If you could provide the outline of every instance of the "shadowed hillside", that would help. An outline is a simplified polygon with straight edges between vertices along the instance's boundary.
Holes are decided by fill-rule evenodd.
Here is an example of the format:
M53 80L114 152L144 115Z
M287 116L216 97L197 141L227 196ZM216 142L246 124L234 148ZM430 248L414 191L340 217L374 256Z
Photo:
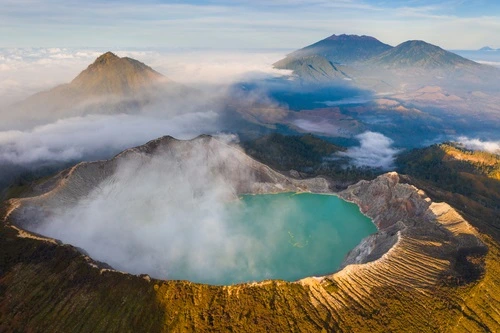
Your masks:
M441 69L453 71L453 70L470 68L471 69L483 67L479 64L458 55L431 44L421 41L414 40L405 42L370 59L370 64L387 68L400 69L417 67L423 69Z
M459 78L465 82L471 82L480 83L480 78L494 81L500 72L495 68L477 63L423 41L413 40L404 42L394 47L385 44L372 37L352 35L334 35L325 39L299 50L293 52L274 64L274 68L292 70L296 76L306 81L319 81L323 82L334 81L341 79L352 81L361 87L384 91L388 90L388 85L398 90L400 84L411 83L417 86L437 82L445 84L436 80L436 76L445 79ZM415 81L417 75L419 81ZM452 85L454 82L446 82Z
M372 179L381 172L366 168L358 168L350 165L348 159L337 154L347 149L310 134L299 136L286 136L275 133L252 140L242 141L242 146L247 154L259 161L277 170L288 173L292 172L295 177L325 176L330 178L336 189L344 189L349 185L361 179Z
M387 45L372 37L368 36L347 35L344 34L340 35L333 35L311 45L305 47L290 54L284 59L274 64L275 68L292 69L288 64L295 60L313 56L320 56L335 64L351 64L362 61L365 61L392 48L391 46Z

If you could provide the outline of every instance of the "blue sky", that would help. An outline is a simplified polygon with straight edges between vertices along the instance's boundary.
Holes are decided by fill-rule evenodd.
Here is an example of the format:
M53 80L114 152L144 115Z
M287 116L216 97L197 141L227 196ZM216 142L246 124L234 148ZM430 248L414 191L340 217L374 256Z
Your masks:
M442 1L420 0L401 1L323 0L235 0L189 1L145 0L106 1L46 0L0 0L0 47L145 47L237 49L246 48L293 49L307 45L335 33L367 34L393 45L411 39L422 39L449 49L474 49L487 45L500 49L500 0L458 0Z

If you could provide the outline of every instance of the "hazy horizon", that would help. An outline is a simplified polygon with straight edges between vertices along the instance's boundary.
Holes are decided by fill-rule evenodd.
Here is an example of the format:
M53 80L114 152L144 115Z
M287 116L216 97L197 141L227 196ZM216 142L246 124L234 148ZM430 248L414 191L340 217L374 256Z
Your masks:
M273 69L272 64L296 49L236 49L219 50L203 48L123 47L114 48L107 47L55 47L51 48L39 47L28 47L10 48L2 47L0 51L0 106L5 106L21 100L37 92L49 89L63 83L68 83L96 59L101 54L110 51L121 57L131 57L144 63L174 81L185 84L221 83L234 82L249 74L286 75L288 71ZM471 60L500 68L500 51L456 50L449 50ZM302 44L299 48L306 46Z

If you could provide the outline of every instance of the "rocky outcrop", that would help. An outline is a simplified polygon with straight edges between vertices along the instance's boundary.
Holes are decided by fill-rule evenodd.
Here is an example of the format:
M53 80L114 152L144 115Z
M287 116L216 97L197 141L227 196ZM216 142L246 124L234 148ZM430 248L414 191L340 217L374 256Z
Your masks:
M40 185L31 197L11 200L2 213L4 223L0 230L0 241L3 245L0 259L0 330L51 331L121 331L125 330L182 332L195 331L295 331L299 332L406 331L423 332L476 330L495 331L500 329L500 315L493 309L500 301L498 290L500 271L495 259L499 252L497 245L490 242L490 252L472 226L456 211L446 203L434 203L420 190L410 185L400 183L398 173L388 173L372 181L362 181L339 193L340 197L358 204L362 212L372 218L379 229L378 233L366 239L347 256L343 269L328 276L307 278L296 282L268 281L228 286L211 286L182 281L163 281L126 274L103 268L73 247L46 240L41 236L31 234L12 225L29 226L40 212L47 214L62 202L76 200L113 173L119 160L132 158L147 163L151 157L167 150L175 157L184 157L199 144L206 153L202 160L222 172L234 187L236 193L255 193L289 191L329 191L326 180L292 180L251 159L242 152L210 137L201 137L192 141L180 141L166 137L129 150L108 161L81 164ZM212 165L212 156L221 150L227 154ZM27 215L34 207L41 207L42 211ZM488 300L476 295L490 293Z
M399 183L399 174L392 172L379 177L372 182L362 181L339 194L344 199L355 203L360 207L361 211L372 219L379 229L378 233L367 238L347 256L344 265L366 263L380 258L396 244L406 238L417 239L425 239L424 244L432 244L438 251L431 251L437 259L450 260L454 259L459 260L457 251L485 252L486 248L480 239L478 233L451 207L445 203L434 203L426 196L424 192L411 185Z

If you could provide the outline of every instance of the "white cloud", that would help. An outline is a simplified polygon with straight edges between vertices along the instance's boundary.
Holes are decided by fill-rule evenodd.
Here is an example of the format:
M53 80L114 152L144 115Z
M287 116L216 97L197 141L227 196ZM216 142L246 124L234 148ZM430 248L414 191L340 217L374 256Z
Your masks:
M92 62L101 52L92 51L90 52L81 52L65 49L42 49L26 48L24 49L0 49L0 108L7 106L37 92L51 88L59 84L69 82Z
M320 134L333 135L337 135L339 131L339 127L325 120L316 121L316 122L304 119L298 119L291 122L296 126L302 130L308 132Z
M246 78L258 76L277 76L290 74L289 71L278 70L273 68L272 64L281 58L285 56L285 52L275 51L258 51L254 50L238 51L182 50L184 51L178 51L158 53L143 57L149 65L158 70L175 81L190 84L198 83L221 84L230 84ZM121 52L125 54L128 52Z
M459 143L463 145L467 148L473 150L479 150L486 151L491 153L500 154L500 141L483 141L479 139L474 139L463 136L462 136L457 139Z
M142 115L93 115L63 119L50 124L39 126L27 131L8 131L0 132L0 163L9 163L21 165L27 165L45 162L61 162L86 159L90 156L105 156L111 152L115 153L130 147L135 146L164 135L170 135L185 139L194 137L200 134L214 132L217 128L217 115L214 111L190 113L169 118L150 117Z
M395 156L399 151L398 149L392 148L393 141L389 138L380 133L367 131L355 137L360 141L360 146L356 147L350 148L345 152L338 153L339 155L349 157L354 165L358 167L365 167L380 168L386 170L393 168Z
M188 86L196 84L200 85L195 99L177 101L174 97L169 97L168 102L160 101L142 110L142 114L109 116L103 115L92 115L81 117L71 117L71 110L60 114L61 119L55 121L53 114L44 115L43 105L36 112L40 119L37 127L27 129L13 121L9 109L9 104L38 91L46 90L57 84L70 81L106 50L55 48L18 48L16 49L0 49L0 65L12 66L12 70L0 72L0 103L4 103L0 121L5 131L0 133L0 161L23 165L51 161L64 161L85 159L109 151L118 151L147 141L163 135L172 135L182 138L192 137L204 133L214 133L218 128L219 98L227 93L227 87L234 82L249 76L261 75L267 77L281 74L277 71L272 69L271 64L275 59L284 55L276 52L221 52L197 50L113 50L118 55L132 57L147 64L177 82L184 83ZM17 131L8 130L14 128L21 130ZM254 97L260 99L260 95Z
M488 61L478 60L480 61L476 61L476 62L487 65L498 67L500 67L500 62L496 61Z
M130 57L145 63L164 75L177 82L189 85L198 84L219 84L228 85L241 79L258 76L271 76L288 75L288 71L277 70L272 68L273 63L284 56L285 52L275 51L229 51L197 50L158 50L152 49L140 50L117 49L112 51L121 57ZM15 49L0 49L0 107L9 105L39 91L47 90L59 84L70 82L75 77L97 58L101 54L109 50L104 48L100 49L36 48L17 48Z
M423 39L450 49L478 48L489 43L500 44L500 40L497 33L500 21L494 3L486 3L474 9L479 13L471 13L462 7L463 1L423 3L416 1L401 4L381 2L352 1L300 0L278 1L221 1L204 3L126 2L117 7L114 3L94 1L86 5L85 10L79 10L79 4L72 2L50 1L34 1L28 6L22 3L10 1L4 4L0 16L2 28L14 32L4 36L0 41L3 45L30 46L35 44L75 46L86 45L117 45L225 48L299 48L334 33L354 33L372 35L388 43L397 44L410 39Z

